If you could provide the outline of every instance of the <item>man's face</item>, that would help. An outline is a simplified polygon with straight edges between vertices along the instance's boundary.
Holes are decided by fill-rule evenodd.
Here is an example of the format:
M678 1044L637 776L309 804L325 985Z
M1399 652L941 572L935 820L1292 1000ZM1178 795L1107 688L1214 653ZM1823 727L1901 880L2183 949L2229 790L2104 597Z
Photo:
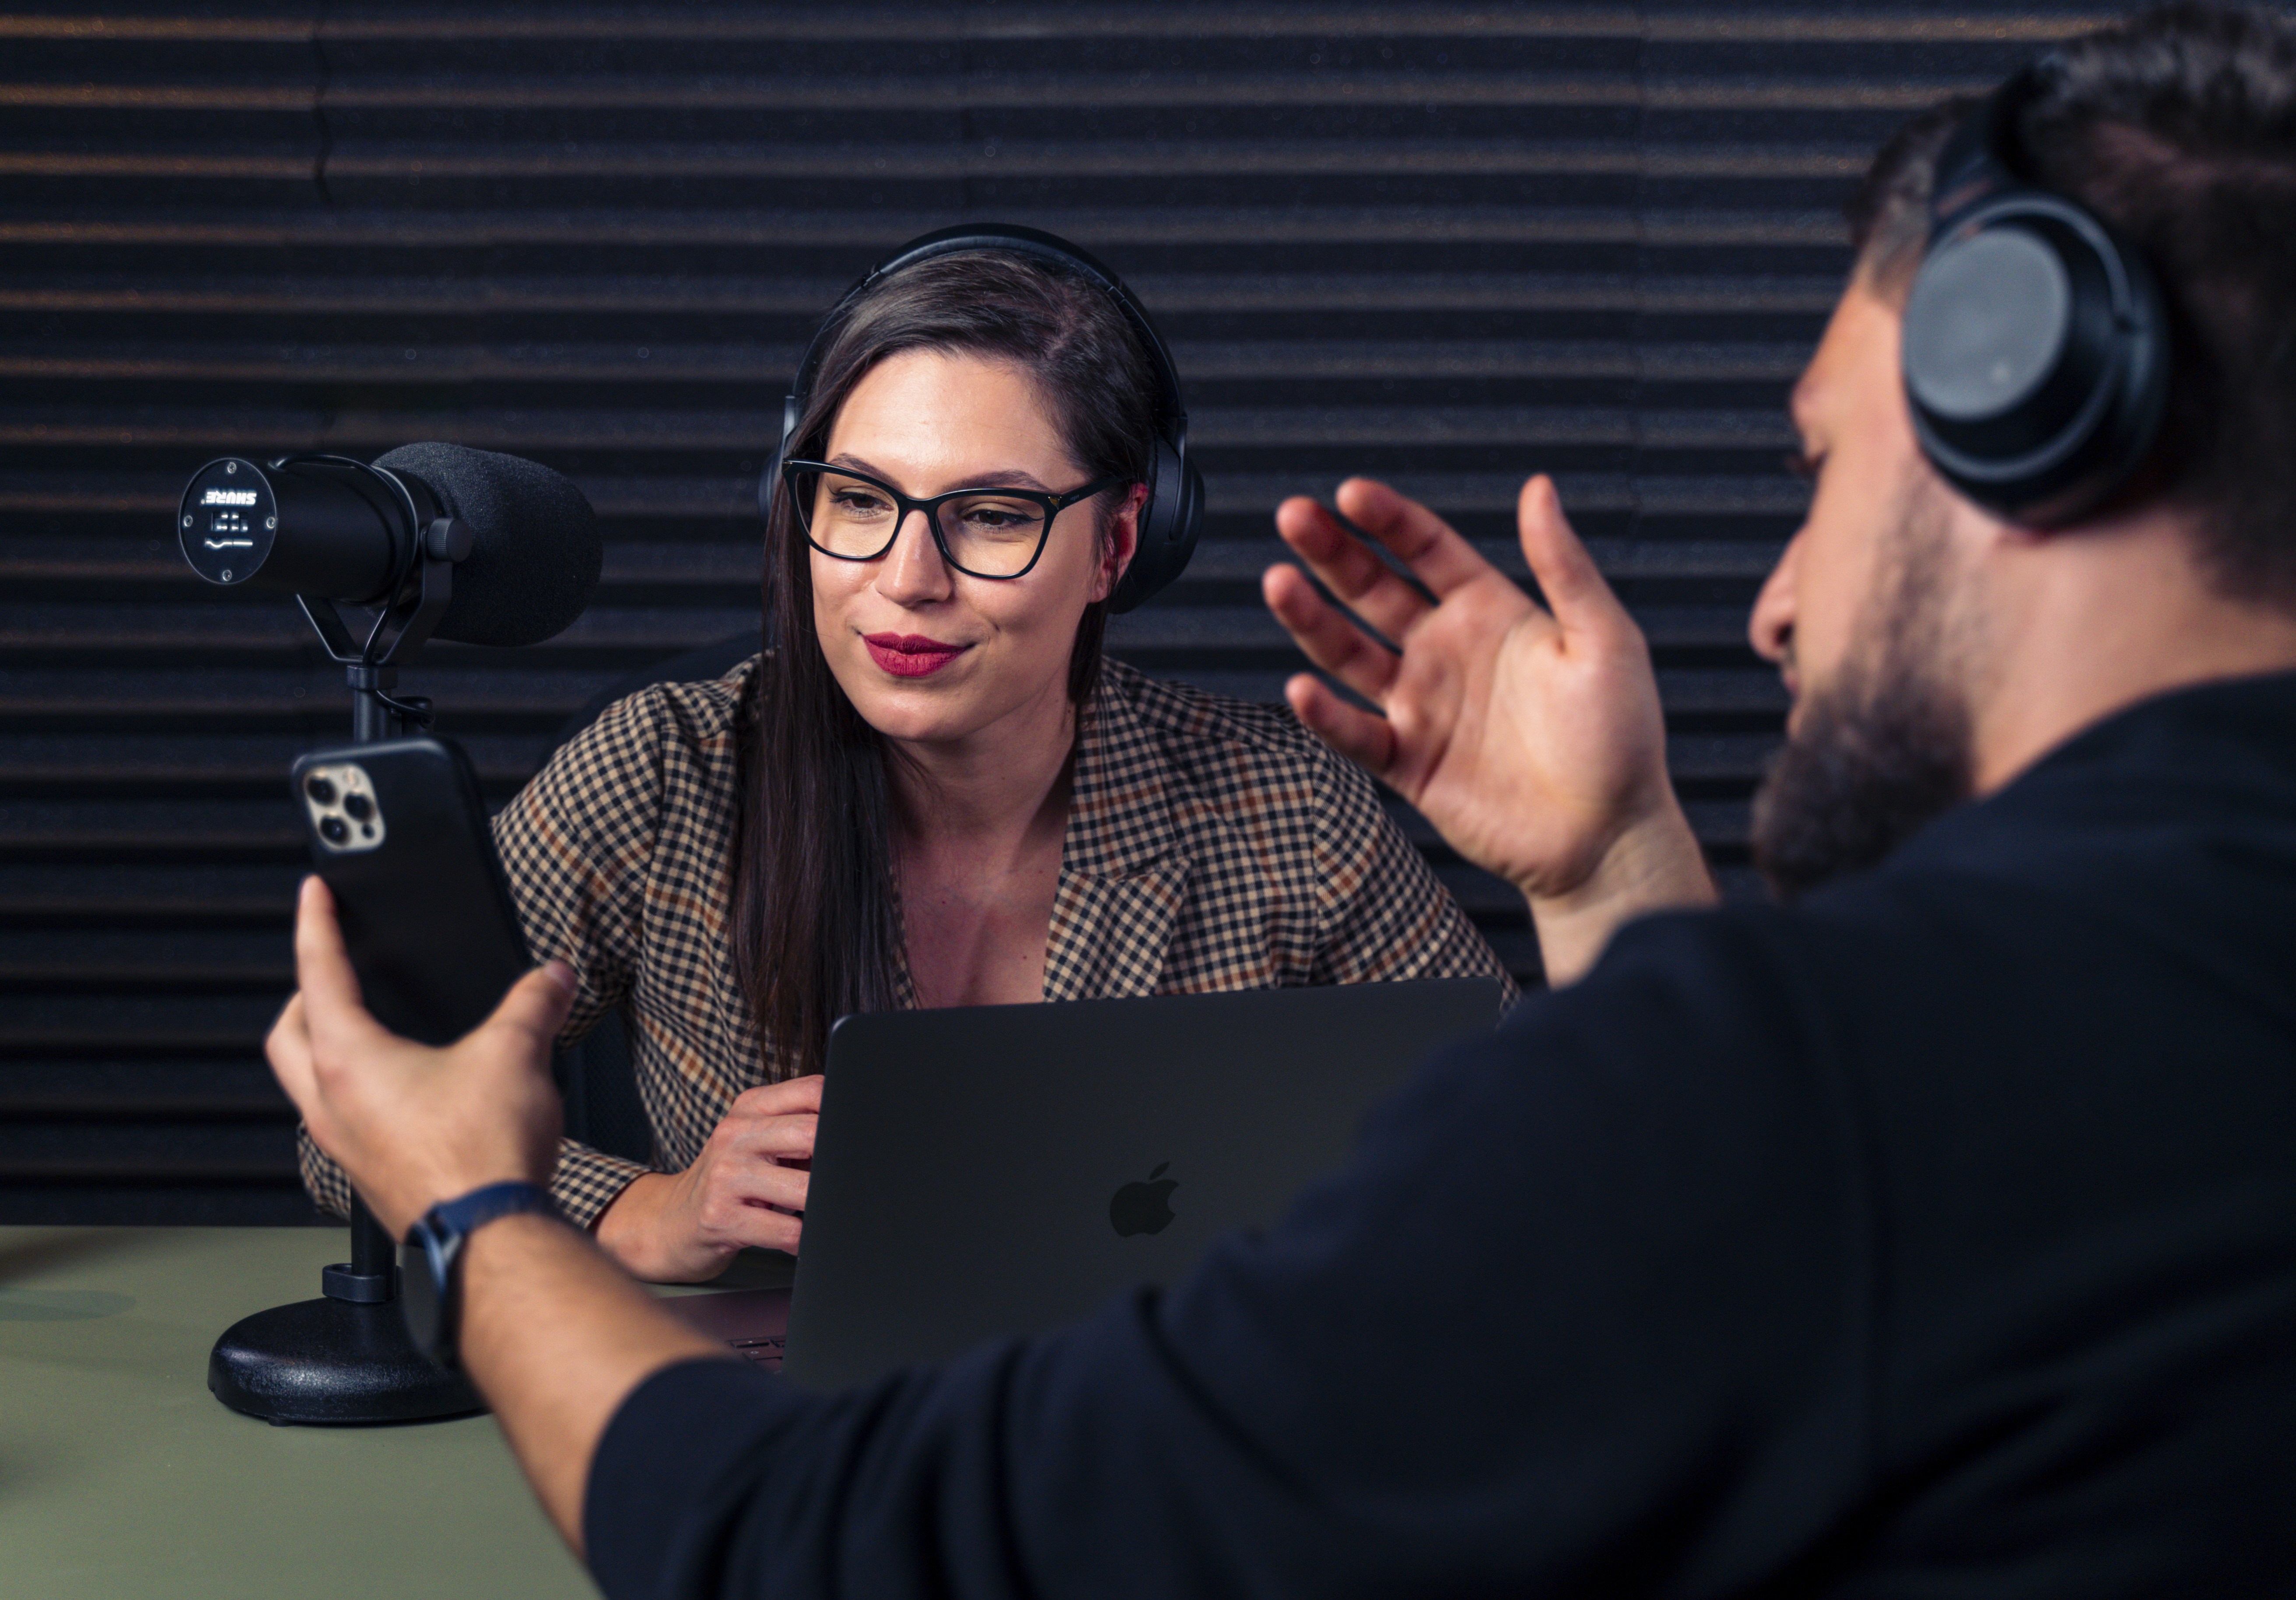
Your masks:
M1970 692L1980 643L1975 587L1957 552L1956 504L1920 456L1899 383L1898 308L1860 283L1846 292L1792 400L1793 417L1815 483L1810 512L1758 598L1749 631L1755 650L1780 666L1793 702L1785 745L1755 799L1754 845L1757 862L1778 893L1790 898L1840 874L1871 865L1971 790Z
M1899 385L1899 311L1855 283L1840 301L1813 358L1792 396L1791 411L1814 491L1807 516L1761 590L1751 619L1749 636L1757 653L1779 665L1793 704L1788 732L1798 732L1808 705L1855 659L1910 482L1926 475Z

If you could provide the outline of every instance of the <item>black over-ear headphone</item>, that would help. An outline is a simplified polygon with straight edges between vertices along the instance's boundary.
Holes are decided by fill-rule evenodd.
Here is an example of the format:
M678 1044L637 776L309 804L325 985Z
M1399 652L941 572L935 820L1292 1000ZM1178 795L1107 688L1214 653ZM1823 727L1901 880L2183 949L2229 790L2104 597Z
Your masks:
M1901 373L1920 446L1937 472L1970 499L2018 522L2042 528L2072 521L2103 501L2144 459L2160 427L2169 377L2169 331L2159 285L2143 258L2084 208L2019 176L2017 118L2041 87L2041 67L2028 67L2000 87L1955 129L1938 159L1932 191L1931 238L1907 300L1902 328Z
M1162 339L1139 302L1111 271L1083 250L1046 232L1012 225L967 224L938 230L910 241L849 290L830 313L808 346L784 404L781 439L761 473L757 494L761 515L769 520L775 497L781 490L781 465L794 440L827 346L850 304L882 280L928 258L964 251L990 250L1033 258L1088 280L1109 296L1136 332L1151 359L1157 384L1157 436L1146 481L1150 494L1139 515L1136 553L1107 604L1111 612L1132 610L1177 578L1187 564L1201 532L1204 513L1203 482L1188 453L1186 417L1175 365Z

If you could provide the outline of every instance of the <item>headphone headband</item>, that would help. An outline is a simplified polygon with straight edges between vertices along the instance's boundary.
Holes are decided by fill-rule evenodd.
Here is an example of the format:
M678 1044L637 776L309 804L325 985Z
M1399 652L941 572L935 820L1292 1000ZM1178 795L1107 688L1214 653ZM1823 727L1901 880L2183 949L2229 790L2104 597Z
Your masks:
M1164 341L1144 308L1118 276L1090 253L1049 233L1016 225L963 224L931 232L907 242L849 288L823 320L801 360L792 388L792 397L801 404L809 396L822 360L848 308L883 279L930 258L971 251L991 251L1032 258L1086 278L1114 301L1146 349L1156 376L1160 427L1170 421L1184 439L1186 418L1175 365ZM789 428L785 427L783 445L786 449Z
M1111 611L1129 611L1177 578L1186 564L1201 529L1204 500L1201 480L1188 455L1186 414L1175 363L1160 333L1137 299L1111 270L1083 249L1046 231L1006 224L960 224L920 235L882 261L840 298L810 340L784 403L781 438L758 481L760 515L770 521L772 501L780 489L780 463L790 452L824 357L849 308L883 280L922 262L947 255L979 251L1022 256L1086 280L1108 296L1131 327L1149 358L1156 386L1157 449L1147 477L1150 496L1139 516L1138 539L1133 561L1109 602Z
M1995 195L2025 186L2018 119L2040 91L2040 63L2031 63L2021 69L1999 86L1957 123L1936 160L1931 193L1931 245L1970 212Z

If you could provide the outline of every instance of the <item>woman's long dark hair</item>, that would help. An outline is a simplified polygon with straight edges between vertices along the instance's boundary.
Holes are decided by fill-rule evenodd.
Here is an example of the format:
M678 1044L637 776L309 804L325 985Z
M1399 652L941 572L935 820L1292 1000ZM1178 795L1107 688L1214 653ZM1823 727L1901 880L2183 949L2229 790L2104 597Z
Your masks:
M764 593L765 636L775 647L753 676L739 726L737 811L731 865L734 959L775 1079L820 1067L837 1016L893 1008L902 934L894 874L891 765L899 752L854 709L824 657L815 631L809 553L785 490L776 495L767 526ZM894 275L845 310L823 359L790 454L818 460L840 406L864 375L885 357L915 349L969 354L1012 365L1029 375L1086 479L1114 474L1137 483L1148 473L1156 431L1154 372L1129 324L1106 294L1088 281L1014 254L983 250L931 258ZM1087 605L1070 656L1069 695L1081 708L1098 681L1106 605ZM1098 537L1105 539L1120 489L1095 502Z

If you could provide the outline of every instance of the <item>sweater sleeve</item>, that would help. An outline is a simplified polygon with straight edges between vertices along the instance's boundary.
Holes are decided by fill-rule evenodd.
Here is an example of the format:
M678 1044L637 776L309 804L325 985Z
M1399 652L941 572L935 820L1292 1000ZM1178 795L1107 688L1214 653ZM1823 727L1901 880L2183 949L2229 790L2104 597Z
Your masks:
M633 1179L649 1170L644 1165L604 1153L570 1138L561 1138L558 1161L549 1187L561 1212L586 1230ZM299 1125L296 1142L299 1169L308 1194L321 1211L347 1219L350 1211L353 1191L346 1173L309 1136L308 1129Z
M662 826L665 788L662 746L670 715L658 687L619 701L566 745L495 819L494 833L530 952L537 960L563 959L578 975L577 997L559 1042L573 1044L627 997L645 943L645 894ZM587 1228L648 1166L564 1138L550 1187L560 1210L578 1227Z
M584 1513L592 1571L613 1600L767 1596L1103 1596L1182 1595L1745 1593L1775 1583L1869 1485L1865 1322L1871 1270L1860 1139L1845 1099L1814 1063L1774 962L1718 915L1638 923L1581 985L1528 1000L1494 1039L1447 1052L1374 1115L1349 1167L1304 1194L1274 1229L1226 1238L1171 1292L1137 1292L1068 1331L986 1348L943 1368L903 1372L860 1392L814 1397L732 1364L692 1364L659 1373L625 1401L594 1458Z
M494 836L530 953L536 960L560 959L573 968L578 982L576 1001L560 1038L568 1044L579 1038L627 995L644 946L645 888L662 822L664 728L660 691L645 691L617 702L562 749L494 819Z
M644 691L617 702L561 749L493 820L494 837L529 952L535 960L563 959L578 975L578 995L559 1042L577 1041L627 996L643 948L644 889L660 824L664 788L661 748L666 712L659 691ZM646 1166L563 1139L551 1188L562 1212L586 1228ZM320 1209L342 1217L350 1211L351 1188L340 1168L299 1128L297 1158L305 1186Z

